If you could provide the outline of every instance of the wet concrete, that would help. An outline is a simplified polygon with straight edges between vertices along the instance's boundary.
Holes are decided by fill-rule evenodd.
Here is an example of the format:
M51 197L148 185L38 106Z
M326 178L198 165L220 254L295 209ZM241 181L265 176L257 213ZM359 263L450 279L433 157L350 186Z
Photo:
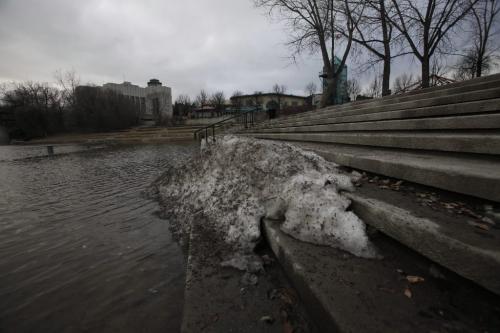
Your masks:
M176 332L180 329L185 278L185 260L180 248L172 239L168 223L156 217L157 204L144 197L142 191L165 169L182 161L197 148L191 145L151 145L101 149L61 155L50 157L39 157L37 147L8 147L1 147L0 170L1 187L0 204L0 332Z

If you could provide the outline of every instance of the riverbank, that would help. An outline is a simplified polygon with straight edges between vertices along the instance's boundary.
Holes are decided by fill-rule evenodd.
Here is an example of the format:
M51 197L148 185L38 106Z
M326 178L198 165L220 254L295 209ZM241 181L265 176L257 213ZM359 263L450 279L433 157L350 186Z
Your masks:
M47 137L34 139L27 141L19 141L13 143L17 144L43 145L52 144L137 144L160 143L171 143L188 141L193 141L194 131L199 127L193 126L185 126L181 127L138 127L120 131L97 133L72 133L60 134Z

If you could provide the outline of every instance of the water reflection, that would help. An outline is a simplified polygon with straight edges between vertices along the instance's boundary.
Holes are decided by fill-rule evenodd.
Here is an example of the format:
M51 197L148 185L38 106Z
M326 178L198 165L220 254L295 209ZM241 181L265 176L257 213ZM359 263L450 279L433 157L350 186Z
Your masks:
M45 158L31 158L24 146L19 152L9 151L0 163L0 332L71 332L78 331L101 332L170 332L179 330L184 282L184 259L178 246L172 239L166 222L154 215L157 205L141 196L141 191L167 167L179 163L196 149L191 145L158 145L102 149ZM2 147L2 152L20 147Z

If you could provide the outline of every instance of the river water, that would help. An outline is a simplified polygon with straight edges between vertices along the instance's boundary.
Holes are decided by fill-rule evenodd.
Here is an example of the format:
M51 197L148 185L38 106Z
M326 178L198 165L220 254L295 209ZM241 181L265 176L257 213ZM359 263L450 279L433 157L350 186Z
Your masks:
M46 148L34 147L0 146L0 332L175 332L179 330L182 312L185 271L184 257L178 244L172 239L167 222L157 217L158 205L143 196L142 191L169 166L175 166L194 152L196 148L192 145L146 145L93 149L76 146L55 147L55 155L48 158Z

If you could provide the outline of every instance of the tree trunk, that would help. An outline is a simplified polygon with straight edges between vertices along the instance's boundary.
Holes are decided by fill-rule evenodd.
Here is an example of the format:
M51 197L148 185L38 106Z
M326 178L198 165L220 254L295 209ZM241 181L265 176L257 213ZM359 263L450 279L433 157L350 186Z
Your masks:
M428 88L430 85L430 65L429 63L430 61L428 56L424 56L421 62L421 72L422 80L421 87L424 88Z
M382 33L384 42L384 63L382 85L382 96L391 95L390 86L391 62L391 55L390 38L386 18L385 0L379 0L380 12L380 17L382 29Z
M382 96L386 96L391 94L390 85L391 62L390 56L388 57L384 58L383 76L382 81Z
M483 60L483 56L481 53L478 57L476 65L476 77L481 77L482 75Z

